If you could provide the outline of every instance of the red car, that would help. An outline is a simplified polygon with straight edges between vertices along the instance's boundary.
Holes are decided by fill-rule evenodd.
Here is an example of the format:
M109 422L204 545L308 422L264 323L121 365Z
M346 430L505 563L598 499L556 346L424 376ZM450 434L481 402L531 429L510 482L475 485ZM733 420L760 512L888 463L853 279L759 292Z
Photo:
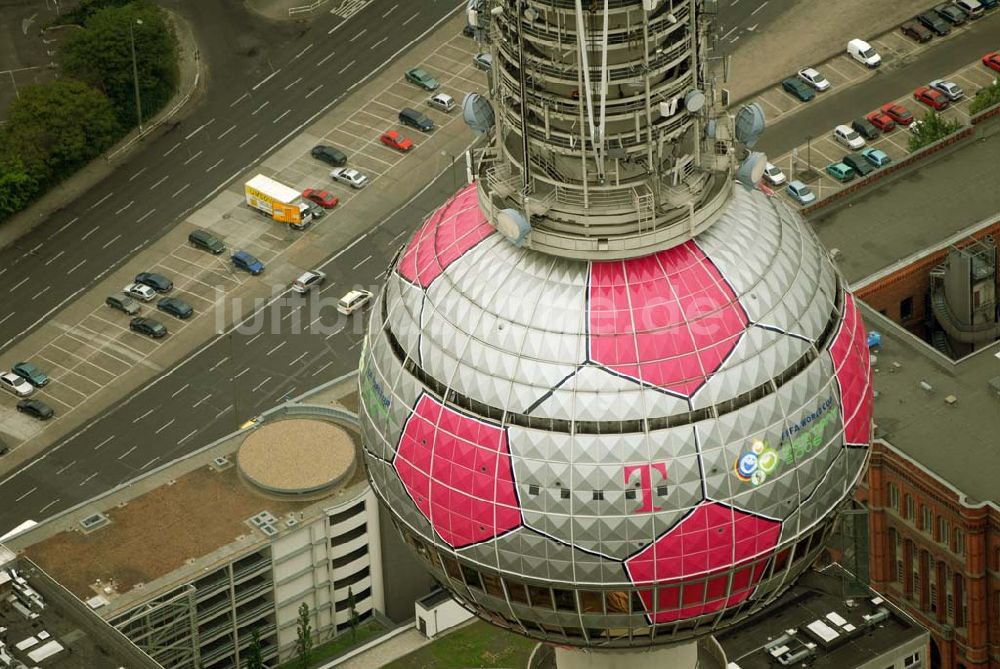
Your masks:
M339 198L328 191L311 188L307 188L302 192L303 197L311 201L324 208L329 209L335 207L339 202Z
M941 91L924 86L915 90L913 96L917 101L927 105L938 111L945 109L950 105L948 99Z
M881 111L875 111L866 115L866 119L873 125L881 131L887 133L895 128L895 123L891 116Z
M391 148L404 152L412 150L414 147L412 140L403 136L397 131L393 130L389 130L380 136L381 143Z
M987 67L1000 73L1000 52L993 52L986 55L981 59L983 64Z
M914 120L913 116L904 106L893 103L888 103L879 108L882 113L889 116L896 123L900 125L910 125Z

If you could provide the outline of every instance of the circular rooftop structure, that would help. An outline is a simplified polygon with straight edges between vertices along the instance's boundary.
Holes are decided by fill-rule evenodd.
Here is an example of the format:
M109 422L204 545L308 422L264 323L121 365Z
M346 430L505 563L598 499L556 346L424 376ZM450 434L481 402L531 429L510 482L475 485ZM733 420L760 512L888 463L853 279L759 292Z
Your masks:
M268 494L281 497L302 498L324 495L350 479L356 468L356 437L346 428L330 421L311 418L287 418L264 424L248 433L238 451L237 460L239 470L244 479Z
M849 499L865 467L871 433L872 387L866 337L860 315L828 255L798 214L779 199L737 187L713 226L683 244L641 257L601 261L557 257L513 245L490 225L478 207L476 185L469 185L431 216L396 258L372 311L360 372L362 442L369 479L411 548L462 603L493 623L553 644L614 648L669 644L714 632L766 607L810 565L831 534L837 508Z

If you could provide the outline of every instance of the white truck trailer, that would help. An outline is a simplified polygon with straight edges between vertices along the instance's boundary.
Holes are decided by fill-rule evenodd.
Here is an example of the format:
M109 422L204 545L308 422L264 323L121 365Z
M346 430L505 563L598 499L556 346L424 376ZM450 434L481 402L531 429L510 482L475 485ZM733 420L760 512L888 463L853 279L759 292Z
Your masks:
M247 205L278 221L283 222L296 229L305 229L312 221L312 215L309 205L304 202L299 192L266 176L258 174L245 184L245 196Z

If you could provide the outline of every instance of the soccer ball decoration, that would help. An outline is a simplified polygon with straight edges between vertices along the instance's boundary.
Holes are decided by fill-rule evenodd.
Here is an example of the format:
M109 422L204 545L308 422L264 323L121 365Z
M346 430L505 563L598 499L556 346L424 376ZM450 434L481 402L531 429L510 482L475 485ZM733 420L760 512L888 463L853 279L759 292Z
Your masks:
M764 608L807 568L831 533L835 510L849 498L865 466L871 430L872 388L866 337L856 305L819 242L787 204L738 187L709 230L679 245L646 256L610 261L561 258L513 245L485 220L473 183L430 216L393 262L384 288L374 304L360 367L361 419L365 460L371 484L406 540L430 571L464 605L492 622L533 638L567 646L642 647L706 635Z

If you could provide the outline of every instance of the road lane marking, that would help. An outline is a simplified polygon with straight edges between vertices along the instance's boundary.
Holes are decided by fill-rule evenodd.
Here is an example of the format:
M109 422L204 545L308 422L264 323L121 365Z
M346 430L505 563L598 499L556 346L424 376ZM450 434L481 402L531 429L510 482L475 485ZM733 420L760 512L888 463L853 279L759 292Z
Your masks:
M140 223L156 211L155 207L147 212L136 221L136 223Z
M46 286L44 289L35 294L32 298L33 300L38 298L47 292L50 288L50 286Z
M287 342L287 340L284 340L267 352L266 356L269 356L284 346Z
M237 124L233 124L233 125L216 138L221 139L224 137L237 127Z
M239 145L239 149L243 147L259 135L255 133Z
M302 77L298 77L296 80L290 83L284 87L284 90L288 91L287 90L302 80Z
M77 269L85 263L86 263L86 259L85 259L83 260L82 260L76 265L67 271L67 275L71 274L71 273Z
M190 384L185 383L181 388L180 388L171 395L172 398L175 397L189 387Z
M355 63L355 60L351 60L349 63L338 71L338 74L342 74L348 69Z
M14 316L14 312L10 312L9 314L1 319L0 320L0 325L2 325L5 321Z
M357 263L357 264L353 266L352 270L356 270L362 265L372 258L372 255L370 254L362 260Z
M255 115L265 107L269 104L269 101L264 101L258 108L253 111L251 115Z
M247 342L247 345L251 344L263 335L263 332L261 332L256 335Z
M199 126L189 134L185 136L185 140L189 140L199 132L213 123L215 119L214 120L214 116L212 119L205 123Z
M150 190L154 189L168 179L169 179L169 175L163 177L156 182L154 184L150 186Z
M78 220L77 216L70 221L57 230L57 231L48 237L47 239L52 239L56 235L62 232L67 228Z
M278 122L288 114L290 113L291 109L288 109L272 121L273 124Z
M148 411L144 413L140 416L132 420L133 425L134 424L148 416L153 413L154 409L149 409Z
M108 194L96 202L89 207L88 206L88 211L95 208L111 197L115 193L108 193Z
M270 376L269 376L259 384L252 389L252 393L257 391L266 384L271 381L272 377Z
M335 55L336 51L332 51L326 56L317 63L318 67L322 65Z
M94 447L94 450L98 450L109 442L115 438L115 435L112 435L101 442Z
M134 200L132 201L131 201L126 205L115 212L115 216L121 213L129 208L134 204Z
M29 280L30 277L26 277L16 284L11 288L10 288L8 292L11 293L19 287Z
M154 434L158 434L171 425L176 421L176 418L172 418L172 419L163 425L154 432Z
M140 469L140 470L144 470L154 463L159 460L159 456L158 456L145 463Z
M399 3L395 4L385 12L382 14L382 18L386 18L387 17L394 11L398 8L398 4Z
M410 17L401 24L401 25L405 26L406 25L412 21L419 16L419 12L416 12Z
M196 429L194 430L193 430L187 435L179 440L177 443L179 445L183 443L188 439L196 434L198 430Z
M185 190L190 186L190 183L187 183L179 189L173 193L172 197L176 198L175 197Z
M225 159L221 158L218 161L206 169L206 173L211 171L216 167L221 164L224 160Z
M273 72L266 77L255 85L253 86L251 90L254 91L278 74L282 70L279 68Z
M44 512L48 510L51 507L60 501L61 501L61 498L57 498L46 505L40 509L39 515L44 514Z
M210 372L213 371L227 360L230 359L226 356L213 365L209 370Z
M56 474L59 475L61 474L77 462L76 460L73 461L65 465L56 471Z
M350 39L349 42L354 42L367 32L367 28L362 28L360 31L355 34L355 36Z
M218 412L215 418L216 420L229 411L233 409L233 405L230 405Z
M191 162L199 157L203 152L204 151L200 150L198 152L187 159L187 160L182 164L187 165Z
M323 84L321 83L304 96L307 99L323 87Z
M760 11L768 4L768 0L765 0L763 3L751 12L750 16L754 15Z
M326 369L333 364L333 361L329 361L324 365L313 373L311 376L315 376L317 375Z
M106 249L115 242L123 235L119 234L117 235L102 246L103 249Z
M196 408L213 396L210 392L209 394L204 397L196 402L196 403L192 405L192 408Z
M138 448L134 445L130 448L117 458L117 459L121 460L128 456L130 454Z
M289 366L293 366L302 360L308 354L307 350L306 352L304 352L298 357L296 359L289 363Z
M79 487L82 487L98 475L98 472L95 472L82 481L79 485Z
M234 106L240 102L248 97L249 97L249 93L244 93L243 95L234 101L230 104L230 108Z
M37 490L37 487L34 487L16 499L15 502L19 502L21 501L31 494Z
M250 370L250 367L247 367L233 377L235 379L234 380L240 377Z
M147 167L144 167L129 177L128 181L131 182L136 178L146 171Z
M314 45L315 44L311 43L309 45L304 48L297 54L293 57L293 61L298 59L299 58L311 49Z
M387 36L374 43L370 46L370 50L374 50L388 40L388 36Z
M178 142L165 153L164 152L163 157L167 157L168 156L175 150L180 146L181 142Z

